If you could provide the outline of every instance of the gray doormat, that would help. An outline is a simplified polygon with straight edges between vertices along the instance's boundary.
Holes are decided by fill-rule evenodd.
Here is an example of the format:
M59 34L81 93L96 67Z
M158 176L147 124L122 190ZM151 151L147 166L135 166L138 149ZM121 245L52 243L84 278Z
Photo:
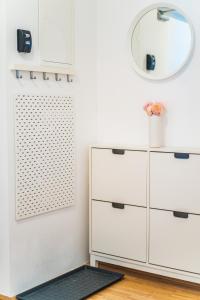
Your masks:
M23 293L17 296L17 300L80 300L85 299L97 292L98 292L122 279L124 275L120 273L112 272L105 270L87 266L84 266L61 276L41 285Z

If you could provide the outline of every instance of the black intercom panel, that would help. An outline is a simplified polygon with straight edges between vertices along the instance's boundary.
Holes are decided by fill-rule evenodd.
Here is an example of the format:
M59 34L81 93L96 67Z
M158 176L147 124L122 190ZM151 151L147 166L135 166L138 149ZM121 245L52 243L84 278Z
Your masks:
M155 70L156 64L156 59L154 55L147 54L146 59L146 68L147 70L151 70L151 71Z
M18 29L17 32L17 48L18 52L26 53L30 53L32 49L32 39L31 32L27 30Z

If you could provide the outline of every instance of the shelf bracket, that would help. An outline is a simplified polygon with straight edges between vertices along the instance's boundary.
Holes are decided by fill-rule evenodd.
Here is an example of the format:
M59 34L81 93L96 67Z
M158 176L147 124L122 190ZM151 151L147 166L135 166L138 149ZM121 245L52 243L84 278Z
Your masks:
M61 81L61 77L60 79L57 72L55 75L56 82L57 81Z
M47 77L47 73L45 72L43 72L43 80L48 81L49 79L49 77Z
M37 79L36 76L33 75L33 71L30 71L30 79L33 80Z
M67 81L68 83L72 83L73 81L73 77L72 79L71 75L67 74Z
M18 79L22 79L23 78L21 74L20 76L20 71L18 70L16 70L16 78Z

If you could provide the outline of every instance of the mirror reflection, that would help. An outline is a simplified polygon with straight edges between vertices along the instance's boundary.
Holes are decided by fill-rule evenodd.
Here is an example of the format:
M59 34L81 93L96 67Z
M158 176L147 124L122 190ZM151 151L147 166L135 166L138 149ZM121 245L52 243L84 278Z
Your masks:
M142 16L133 29L131 41L132 45L132 54L136 70L142 75L151 79L163 79L171 76L178 72L186 63L191 53L193 39L192 36L192 29L185 16L176 10L168 7L159 7L149 11Z

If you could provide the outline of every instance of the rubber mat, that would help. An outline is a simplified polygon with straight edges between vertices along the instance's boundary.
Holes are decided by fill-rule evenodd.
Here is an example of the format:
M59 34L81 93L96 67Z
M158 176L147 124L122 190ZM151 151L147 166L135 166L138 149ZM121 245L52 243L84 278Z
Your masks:
M120 273L112 272L105 270L87 266L82 267L77 269L41 285L23 293L17 296L17 300L80 300L85 299L97 292L113 284L122 279L124 275Z

